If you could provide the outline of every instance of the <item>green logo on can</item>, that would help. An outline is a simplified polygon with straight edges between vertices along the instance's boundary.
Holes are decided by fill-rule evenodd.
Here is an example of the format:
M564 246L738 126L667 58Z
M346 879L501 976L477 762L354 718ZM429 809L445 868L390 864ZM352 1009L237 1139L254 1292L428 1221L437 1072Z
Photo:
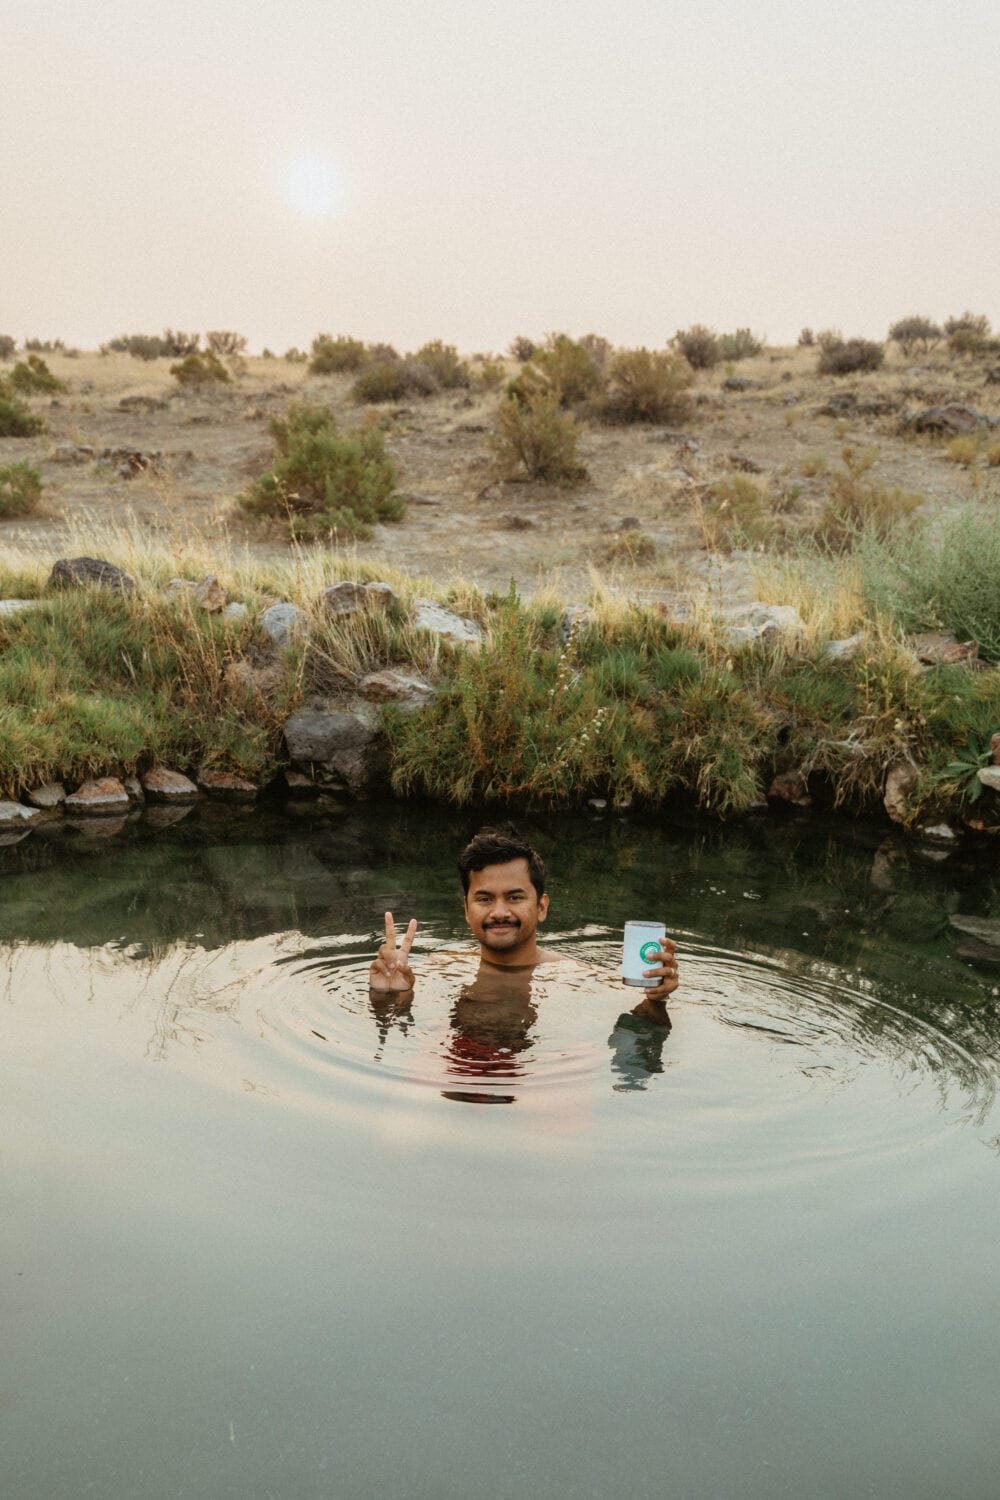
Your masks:
M658 942L650 941L645 943L640 947L639 952L640 959L644 962L648 962L660 956L660 951Z

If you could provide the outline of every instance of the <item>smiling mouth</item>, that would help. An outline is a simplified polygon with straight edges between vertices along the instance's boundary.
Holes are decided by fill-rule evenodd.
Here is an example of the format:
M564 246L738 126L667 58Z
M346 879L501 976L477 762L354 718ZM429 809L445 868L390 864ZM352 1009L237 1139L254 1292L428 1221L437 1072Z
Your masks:
M493 922L485 924L485 930L516 930L520 924L516 922L505 921L503 922Z

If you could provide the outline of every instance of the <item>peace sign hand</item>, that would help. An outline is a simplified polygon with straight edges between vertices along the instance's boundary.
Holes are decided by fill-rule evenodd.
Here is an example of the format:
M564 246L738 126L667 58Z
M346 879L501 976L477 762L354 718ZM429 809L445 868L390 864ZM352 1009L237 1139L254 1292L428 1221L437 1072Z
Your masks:
M412 918L398 947L395 923L391 912L385 912L385 940L370 968L369 984L371 990L380 991L405 992L413 989L416 980L408 961L409 955L417 928L417 920Z

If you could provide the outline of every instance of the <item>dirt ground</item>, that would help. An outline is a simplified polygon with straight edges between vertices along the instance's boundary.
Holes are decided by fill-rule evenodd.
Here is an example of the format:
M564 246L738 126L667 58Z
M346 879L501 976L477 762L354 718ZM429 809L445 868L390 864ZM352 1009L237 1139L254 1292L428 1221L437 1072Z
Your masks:
M989 468L982 453L966 468L949 457L946 443L901 435L896 415L819 415L816 410L833 396L852 391L862 403L881 395L911 408L957 399L1000 417L1000 386L984 384L984 364L938 352L906 359L893 350L883 371L838 379L815 375L815 349L772 350L731 370L719 369L697 376L693 414L682 430L583 424L581 450L590 478L577 489L497 481L488 439L499 395L455 392L378 409L409 505L405 519L355 546L360 557L380 558L443 583L458 575L487 588L506 589L512 576L525 595L554 574L564 596L581 598L592 586L592 567L641 599L667 598L700 581L745 594L747 570L710 556L713 532L703 507L713 484L733 473L748 472L774 506L803 526L822 509L829 480L845 445L878 450L871 479L923 495L928 506L1000 500L1000 468ZM251 477L266 470L271 450L266 421L298 396L329 403L344 427L364 416L348 397L350 377L308 377L304 366L252 357L232 387L205 396L177 390L166 359L144 364L126 355L45 356L52 371L68 384L67 394L31 400L49 427L38 439L0 439L0 465L25 459L40 468L45 486L43 511L32 518L0 522L0 548L58 557L71 530L77 539L91 527L133 523L180 552L195 533L208 542L225 537L263 559L288 551L280 533L250 522L234 502ZM127 479L107 460L66 461L57 450L64 444L89 444L97 451L127 447L161 455L154 469ZM654 541L655 555L638 565L612 554L625 521ZM730 372L751 382L745 391L723 387Z

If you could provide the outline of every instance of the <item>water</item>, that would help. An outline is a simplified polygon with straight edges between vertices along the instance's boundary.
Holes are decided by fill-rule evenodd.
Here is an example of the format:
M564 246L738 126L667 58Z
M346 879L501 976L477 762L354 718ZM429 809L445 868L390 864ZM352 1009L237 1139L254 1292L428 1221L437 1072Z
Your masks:
M0 853L2 1275L5 1337L0 1370L0 1493L8 1500L141 1497L488 1497L993 1497L998 1436L995 1283L1000 1157L1000 895L989 863L924 855L873 830L790 822L728 829L565 817L528 825L553 870L548 944L577 959L502 997L483 993L463 945L454 856L471 829L464 817L392 809L352 814L317 808L292 821L198 810L177 824L37 835ZM668 1033L628 1015L637 997L613 982L622 922L663 916L681 944L683 985ZM413 1003L369 998L364 976L385 908L420 918Z

